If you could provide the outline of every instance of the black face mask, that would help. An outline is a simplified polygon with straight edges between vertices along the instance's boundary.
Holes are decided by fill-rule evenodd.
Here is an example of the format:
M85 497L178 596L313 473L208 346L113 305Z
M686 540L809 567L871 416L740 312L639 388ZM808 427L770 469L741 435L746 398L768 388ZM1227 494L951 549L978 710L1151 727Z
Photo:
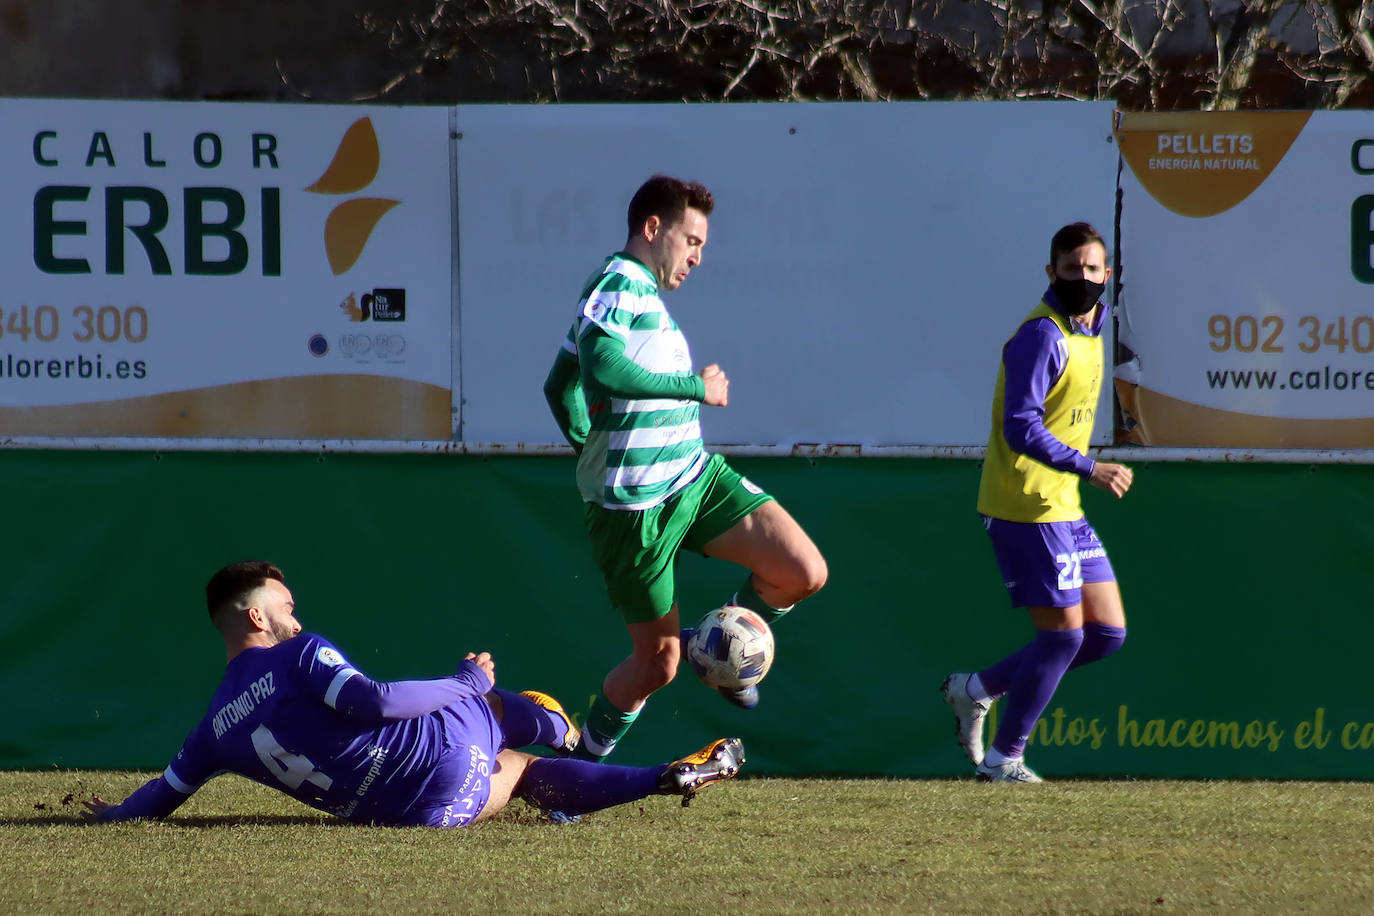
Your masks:
M1073 315L1082 315L1092 310L1098 302L1105 290L1105 284L1093 282L1084 278L1073 280L1056 277L1050 287L1067 312Z

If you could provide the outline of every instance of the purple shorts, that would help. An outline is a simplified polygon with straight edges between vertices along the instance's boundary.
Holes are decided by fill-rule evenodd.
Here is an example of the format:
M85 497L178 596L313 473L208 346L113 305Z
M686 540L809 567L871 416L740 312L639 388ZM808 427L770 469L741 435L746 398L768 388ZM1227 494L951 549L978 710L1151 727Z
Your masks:
M420 798L406 813L404 823L411 826L462 827L468 825L479 815L489 799L495 762L503 741L503 735L488 702L476 696L439 710L444 721L446 746L436 766L435 772Z
M1101 541L1086 519L1069 522L1032 523L1013 522L982 516L1013 607L1069 607L1081 603L1081 588L1084 583L1115 581L1116 577Z

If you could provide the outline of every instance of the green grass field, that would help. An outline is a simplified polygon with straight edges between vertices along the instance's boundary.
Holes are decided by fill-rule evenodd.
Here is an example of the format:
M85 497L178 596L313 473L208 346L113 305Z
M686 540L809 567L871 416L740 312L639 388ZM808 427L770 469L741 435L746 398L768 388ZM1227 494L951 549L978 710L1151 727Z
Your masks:
M0 913L154 912L159 913L784 913L788 912L947 913L1356 913L1374 910L1374 783L1067 781L1034 786L997 786L961 781L742 778L710 789L686 809L667 796L587 816L577 825L548 824L518 802L489 822L463 830L367 828L335 820L234 776L214 780L165 823L86 824L79 815L81 797L121 798L152 774L54 771L5 773L0 791Z

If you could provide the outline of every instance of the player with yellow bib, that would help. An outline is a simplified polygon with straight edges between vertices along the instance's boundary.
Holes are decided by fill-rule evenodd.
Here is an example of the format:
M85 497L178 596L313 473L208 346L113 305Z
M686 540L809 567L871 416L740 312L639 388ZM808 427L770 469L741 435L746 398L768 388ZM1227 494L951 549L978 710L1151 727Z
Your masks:
M1027 608L1036 633L1030 644L980 672L950 674L941 689L955 711L959 743L976 766L979 780L1002 782L1041 782L1022 760L1027 739L1067 670L1107 657L1122 646L1126 633L1123 603L1107 553L1081 509L1078 485L1080 478L1121 498L1129 490L1134 476L1127 466L1087 458L1104 369L1101 332L1109 311L1100 301L1110 274L1105 241L1089 223L1074 223L1061 229L1052 239L1046 293L1004 346L993 402L992 428L977 501L1013 606ZM983 726L990 707L1001 695L1007 697L992 746L983 751Z

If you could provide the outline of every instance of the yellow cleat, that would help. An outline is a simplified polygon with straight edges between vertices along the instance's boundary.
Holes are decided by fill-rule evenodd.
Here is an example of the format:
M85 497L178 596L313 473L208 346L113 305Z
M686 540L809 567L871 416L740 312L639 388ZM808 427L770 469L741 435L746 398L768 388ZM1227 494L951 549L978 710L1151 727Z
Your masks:
M562 705L550 695L537 691L522 691L520 695L525 697L537 705L558 715L564 722L566 726L565 738L561 744L550 746L561 753L570 753L577 745L580 738L580 731L574 724Z
M745 761L744 749L740 738L723 738L718 739L697 752L673 762L666 767L660 778L660 793L665 794L683 795L683 804L685 808L700 790L714 784L735 777Z

